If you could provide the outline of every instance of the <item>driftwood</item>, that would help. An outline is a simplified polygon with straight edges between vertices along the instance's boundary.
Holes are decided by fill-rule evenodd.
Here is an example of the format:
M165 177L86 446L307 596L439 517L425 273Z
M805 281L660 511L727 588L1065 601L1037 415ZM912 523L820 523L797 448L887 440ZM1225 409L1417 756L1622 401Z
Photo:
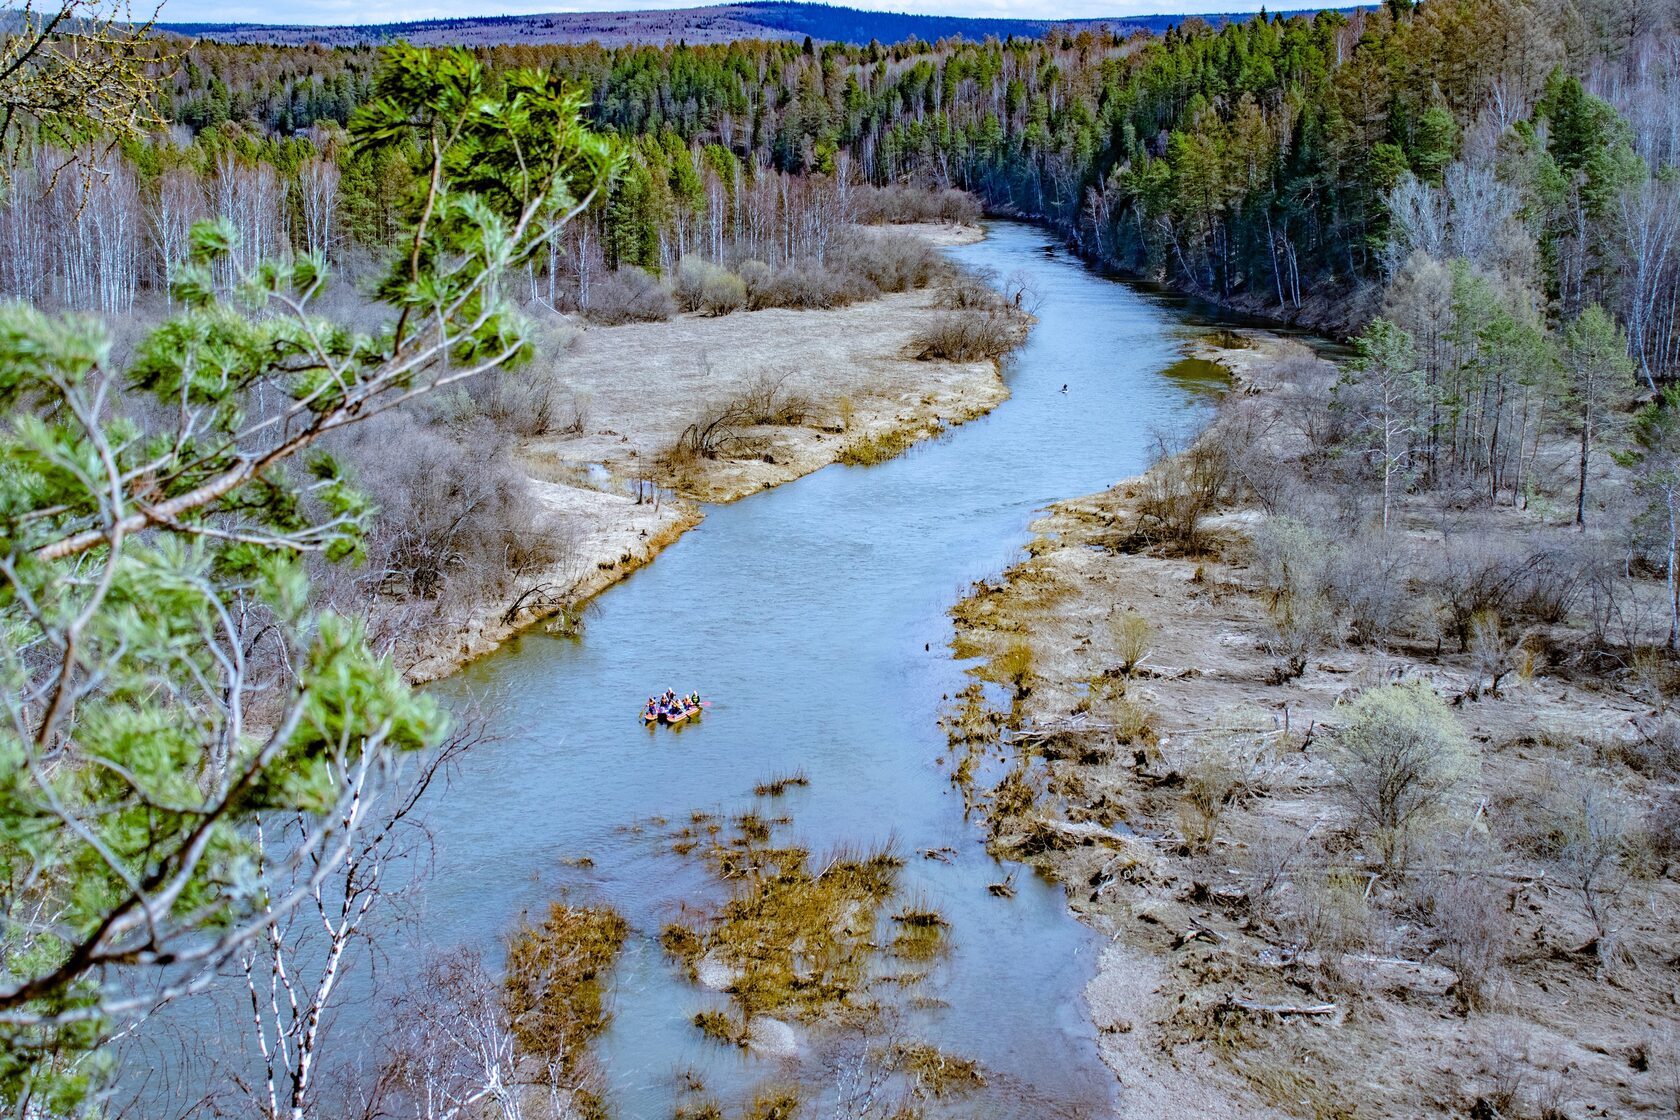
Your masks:
M1176 934L1174 948L1180 949L1195 941L1199 941L1216 945L1224 942L1223 936L1212 930L1198 925L1194 925L1187 929Z
M501 620L503 625L511 625L523 610L530 609L536 612L552 612L565 604L560 590L556 584L545 582L531 587L519 595L504 613Z
M1118 729L1113 722L1090 722L1078 716L1050 724L1041 724L1015 730L1005 728L999 737L1004 744L1032 746L1039 745L1059 737L1112 733Z
M1337 1006L1332 1003L1304 1004L1264 1004L1237 997L1235 994L1227 994L1221 1005L1227 1009L1238 1010L1254 1014L1264 1014L1282 1017L1304 1016L1309 1017L1329 1017L1337 1014Z

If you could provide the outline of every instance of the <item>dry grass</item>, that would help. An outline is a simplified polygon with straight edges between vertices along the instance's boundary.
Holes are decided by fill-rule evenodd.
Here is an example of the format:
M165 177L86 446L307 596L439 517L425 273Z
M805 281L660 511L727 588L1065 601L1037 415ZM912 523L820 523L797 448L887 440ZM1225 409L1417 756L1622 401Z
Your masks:
M920 1091L941 1100L974 1092L988 1083L978 1062L950 1054L925 1042L909 1042L896 1045L894 1057L896 1066L911 1077Z
M891 908L902 860L889 847L838 850L816 860L804 849L773 843L773 826L753 814L743 814L730 831L708 835L696 858L704 858L719 883L730 888L731 896L709 914L695 914L665 928L660 939L667 952L697 976L703 959L715 962L730 975L726 989L736 1013L707 1012L695 1023L711 1036L742 1044L754 1015L779 1013L808 1018L869 1007L868 992L877 956L877 928Z
M868 466L877 465L897 457L925 436L926 430L920 426L894 426L874 434L858 437L847 443L836 460L844 465L857 466Z
M804 770L800 768L790 773L775 775L757 784L754 789L755 795L767 797L779 797L791 788L808 786L810 782Z
M603 1002L605 980L629 933L628 923L616 911L604 906L575 907L555 902L542 924L522 927L510 938L505 978L505 1001L516 1038L527 1052L570 1061L583 1052L586 1042L605 1026L609 1016Z

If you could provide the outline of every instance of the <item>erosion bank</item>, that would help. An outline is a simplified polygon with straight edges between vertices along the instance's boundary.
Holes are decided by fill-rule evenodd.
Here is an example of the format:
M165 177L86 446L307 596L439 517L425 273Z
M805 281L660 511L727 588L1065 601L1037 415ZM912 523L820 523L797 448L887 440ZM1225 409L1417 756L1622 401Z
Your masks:
M562 528L566 555L557 563L523 578L507 599L461 608L461 623L446 638L403 657L411 682L433 681L488 653L521 630L575 609L645 564L702 519L699 502L728 502L797 478L860 452L867 460L988 412L1008 396L996 361L917 360L911 339L943 313L936 286L830 310L771 309L713 317L690 313L668 321L582 330L564 353L560 372L579 408L581 430L531 441L520 451L531 485ZM677 459L671 453L691 425L703 427L721 408L750 396L793 406L786 423L732 425L727 438L707 453ZM985 237L977 226L891 226L895 235L922 237L941 247L973 243Z
M1673 1106L1673 984L1647 982L1653 970L1672 976L1680 892L1660 857L1619 882L1608 871L1630 857L1623 845L1599 868L1617 901L1617 957L1602 962L1582 906L1580 856L1550 857L1542 806L1571 774L1593 772L1611 792L1600 822L1674 796L1674 779L1644 754L1651 703L1629 691L1626 675L1583 668L1566 620L1504 635L1502 676L1490 680L1488 647L1460 652L1451 639L1390 641L1385 649L1332 642L1307 656L1299 676L1279 672L1277 602L1252 569L1252 541L1268 515L1253 501L1232 500L1204 519L1194 555L1153 542L1144 507L1159 500L1172 459L1148 474L1049 508L1026 559L955 607L957 654L985 659L977 674L1013 694L1009 710L990 709L976 691L952 721L952 749L973 757L966 772L1006 776L974 799L989 819L995 851L1031 861L1065 884L1070 909L1110 940L1086 993L1104 1058L1122 1085L1122 1117L1515 1115L1616 1114ZM1452 827L1431 841L1409 876L1389 876L1370 864L1337 789L1329 749L1350 700L1380 683L1419 680L1448 700L1476 758ZM1400 536L1427 548L1470 530L1494 542L1521 534L1570 534L1535 508L1451 509L1418 497L1402 503ZM1232 369L1237 387L1275 414L1298 392L1287 367L1312 359L1298 344L1246 330L1240 349L1196 348Z

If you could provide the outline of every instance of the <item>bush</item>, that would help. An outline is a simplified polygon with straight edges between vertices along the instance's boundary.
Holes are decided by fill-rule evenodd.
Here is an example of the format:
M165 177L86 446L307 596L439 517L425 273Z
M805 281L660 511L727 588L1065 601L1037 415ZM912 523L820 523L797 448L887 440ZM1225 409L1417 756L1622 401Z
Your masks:
M979 201L966 192L954 189L932 190L894 184L882 187L863 186L856 190L858 221L870 224L925 222L943 221L971 225L979 223L982 211Z
M935 298L935 305L948 310L974 310L991 311L1002 310L1006 305L1005 297L996 286L996 274L990 269L972 270L963 269L956 272L942 284Z
M1157 439L1155 462L1142 478L1135 506L1140 530L1146 537L1191 555L1201 549L1200 520L1215 509L1224 493L1226 477L1221 458L1209 447L1199 444L1180 454L1174 454L1164 441Z
M784 387L788 375L773 376L759 373L748 385L736 402L747 423L754 425L796 426L803 424L811 404L805 397L787 392Z
M1552 624L1563 620L1585 577L1584 557L1569 550L1542 546L1532 547L1474 539L1450 540L1419 576L1441 594L1445 611L1444 626L1465 652L1469 650L1477 618L1489 612L1509 622L1527 620Z
M482 420L455 432L420 424L399 413L352 428L346 435L346 459L379 511L366 536L368 567L376 576L379 591L407 598L434 599L443 595L450 583L458 581L475 596L500 594L519 572L559 562L570 548L568 536L531 492L528 479L510 459L504 441Z
M672 296L656 278L634 266L623 266L594 284L584 314L591 322L608 326L636 322L662 321L671 318L676 306Z
M706 279L701 291L700 308L703 312L714 317L732 313L746 306L747 294L744 282L738 277L725 270L719 269Z
M951 266L931 243L920 237L864 231L854 231L836 238L827 251L824 263L829 270L861 277L881 292L900 292L922 288L950 272Z
M1345 627L1350 640L1357 644L1382 644L1405 630L1413 618L1414 596L1408 585L1413 557L1399 542L1375 532L1361 534L1337 549L1328 547L1329 530L1316 530L1313 535L1325 543L1324 594L1341 626Z
M1452 993L1462 1014L1485 1007L1489 991L1503 971L1511 930L1504 891L1498 888L1498 879L1485 873L1487 869L1461 861L1461 865L1444 869L1428 882L1422 902L1430 920L1437 958L1458 977Z
M1385 867L1404 870L1412 829L1444 811L1451 797L1472 771L1475 763L1467 740L1447 706L1431 688L1414 683L1384 686L1366 692L1349 708L1347 725L1338 735L1332 760L1339 792L1358 823L1373 839Z
M971 310L941 313L913 335L909 345L918 360L940 359L963 362L998 357L1014 349L1020 340L1020 333L1011 318L1001 313Z
M702 290L707 279L718 266L697 257L685 256L680 260L672 287L672 295L679 310L689 314L700 310Z
M787 266L774 272L753 270L753 281L746 284L747 306L754 310L777 307L781 308L826 310L848 306L878 296L879 290L866 279L853 273L832 271L815 262L807 261Z
M747 288L741 278L722 267L696 257L684 257L679 264L672 294L678 307L685 312L702 312L714 316L729 314L745 306L747 301Z
M437 421L454 428L465 429L480 421L486 421L505 433L524 438L535 438L561 430L573 422L579 403L574 399L562 399L558 372L552 368L527 367L522 369L471 379L464 386L438 394L428 402L430 412Z

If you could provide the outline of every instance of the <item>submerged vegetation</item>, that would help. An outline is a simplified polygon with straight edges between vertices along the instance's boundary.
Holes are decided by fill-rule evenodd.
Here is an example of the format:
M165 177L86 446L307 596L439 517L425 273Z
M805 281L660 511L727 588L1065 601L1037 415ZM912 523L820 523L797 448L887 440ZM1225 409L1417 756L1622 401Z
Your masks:
M506 1001L516 1039L525 1050L554 1060L577 1061L585 1052L585 1043L607 1024L608 1014L604 1000L605 981L629 933L628 923L617 912L602 906L576 907L555 902L541 924L521 927L510 938L505 969Z

